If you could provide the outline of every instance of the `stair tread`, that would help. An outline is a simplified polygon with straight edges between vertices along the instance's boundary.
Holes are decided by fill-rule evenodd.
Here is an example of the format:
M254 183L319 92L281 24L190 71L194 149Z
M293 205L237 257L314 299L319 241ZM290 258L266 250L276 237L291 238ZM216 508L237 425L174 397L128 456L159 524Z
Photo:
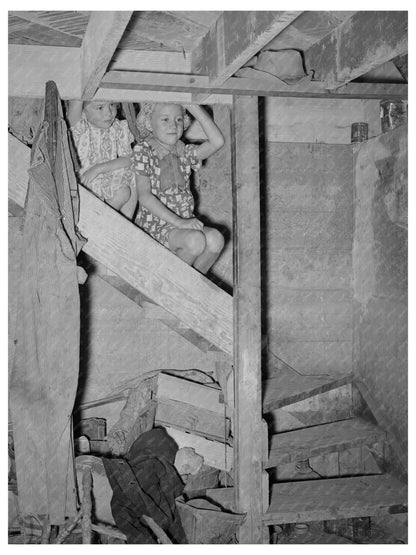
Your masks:
M371 516L389 513L407 512L407 485L389 474L306 481L280 483L272 485L270 505L263 518L263 522L269 525L275 524L295 522Z
M278 376L264 380L262 384L263 392L263 412L268 412L286 406L315 395L334 389L351 382L352 378L352 374L348 374L340 377L317 377L300 375L293 371L287 369L279 371Z
M358 417L329 423L273 435L270 442L269 459L266 464L266 468L271 468L278 465L307 459L310 457L345 449L366 443L370 444L386 440L386 433L376 425L371 422Z

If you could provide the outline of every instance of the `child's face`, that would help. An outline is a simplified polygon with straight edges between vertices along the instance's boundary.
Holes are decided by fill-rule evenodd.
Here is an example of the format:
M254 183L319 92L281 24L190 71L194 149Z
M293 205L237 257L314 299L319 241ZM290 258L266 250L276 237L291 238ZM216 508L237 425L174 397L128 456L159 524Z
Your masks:
M110 127L114 121L117 113L117 103L113 102L92 101L85 104L83 109L85 114L86 119L93 125L101 129L106 129Z
M153 135L163 144L170 146L174 145L179 140L183 133L184 127L184 121L182 107L175 104L157 104L153 112L151 118L151 124Z

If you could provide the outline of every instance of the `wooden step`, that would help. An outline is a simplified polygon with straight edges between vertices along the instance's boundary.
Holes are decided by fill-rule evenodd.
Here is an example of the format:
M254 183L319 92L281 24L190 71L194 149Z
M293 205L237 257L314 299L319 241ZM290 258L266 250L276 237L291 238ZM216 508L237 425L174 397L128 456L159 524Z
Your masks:
M277 376L263 381L262 385L263 391L263 412L266 413L276 409L284 407L302 400L342 386L352 381L352 374L335 378L331 377L323 377L321 378L301 375L290 369L282 369Z
M283 483L273 485L271 491L271 498L269 508L262 520L265 525L326 520L330 520L407 512L407 485L389 474L378 475Z
M306 428L273 435L270 442L269 455L265 468L271 468L282 464L309 459L311 457L344 450L364 444L369 445L386 440L386 433L374 424L359 417Z

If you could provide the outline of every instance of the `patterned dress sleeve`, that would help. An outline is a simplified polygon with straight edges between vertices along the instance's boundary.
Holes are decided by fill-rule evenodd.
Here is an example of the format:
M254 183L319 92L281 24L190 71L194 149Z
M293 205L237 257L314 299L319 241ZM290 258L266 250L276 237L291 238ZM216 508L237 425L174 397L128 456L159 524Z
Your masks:
M91 159L92 154L90 151L90 128L88 123L83 116L75 125L70 128L71 133L76 151L81 165L81 169L84 170L91 166L94 163Z
M81 118L75 125L70 128L70 131L74 141L75 146L78 147L79 144L81 139L82 135L84 135L87 130L88 125L85 119Z
M132 168L138 173L142 175L149 176L151 175L151 168L152 158L150 148L147 144L143 143L138 143L133 150L133 161Z
M195 155L195 151L197 147L196 145L192 144L186 144L185 147L184 152L184 156L186 164L189 168L189 173L191 169L195 171L197 171L201 168L202 162Z
M130 157L132 153L131 145L134 141L134 138L128 127L128 124L126 120L116 120L117 122L116 136L117 140L117 155L120 157Z

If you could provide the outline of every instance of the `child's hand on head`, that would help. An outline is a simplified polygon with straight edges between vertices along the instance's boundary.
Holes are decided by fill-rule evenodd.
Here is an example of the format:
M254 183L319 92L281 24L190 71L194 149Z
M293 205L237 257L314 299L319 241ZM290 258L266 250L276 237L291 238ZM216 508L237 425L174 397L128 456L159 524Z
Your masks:
M204 227L204 224L199 220L196 218L192 218L186 219L182 218L177 227L181 229L190 229L201 230L201 232Z

